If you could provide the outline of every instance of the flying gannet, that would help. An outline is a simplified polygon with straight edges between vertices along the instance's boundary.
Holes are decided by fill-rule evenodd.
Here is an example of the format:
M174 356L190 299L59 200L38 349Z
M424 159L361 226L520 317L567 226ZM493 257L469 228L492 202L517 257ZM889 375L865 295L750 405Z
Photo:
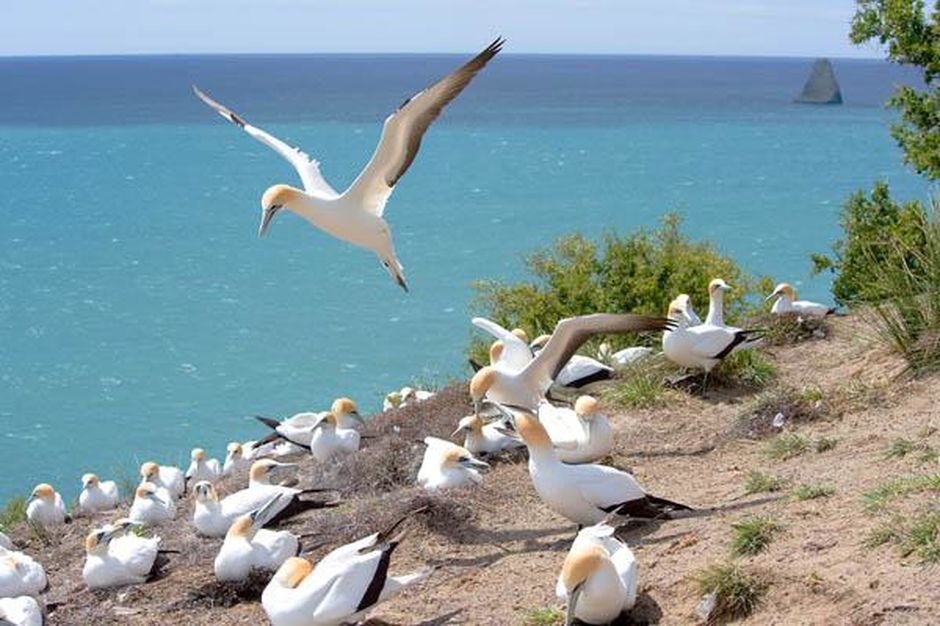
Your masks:
M42 483L34 487L29 499L26 514L28 520L44 527L56 526L71 521L68 515L63 500L50 484Z
M92 513L114 509L118 504L120 499L117 484L113 481L107 481L101 482L95 473L85 473L82 478L82 490L79 496L79 509L84 513Z
M408 99L385 120L380 140L370 161L346 191L338 194L321 175L317 161L262 130L247 123L243 118L214 100L194 86L195 94L223 117L278 153L296 169L303 183L303 190L281 184L275 185L265 191L262 198L262 216L258 234L263 235L277 213L284 208L296 213L321 230L339 239L374 252L391 277L407 292L407 286L401 265L397 259L389 227L383 218L386 203L399 179L407 170L416 156L424 133L442 111L471 81L475 76L501 49L503 42L501 37L464 65L434 84Z
M42 626L43 622L43 613L37 601L33 597L25 596L7 597L0 598L0 624L15 626Z
M417 483L427 491L433 491L444 490L474 484L482 484L483 478L478 470L490 468L488 464L475 458L468 450L451 442L433 437L427 437L423 440L427 447L417 477Z
M225 539L214 561L214 571L217 578L222 581L245 581L253 569L267 570L274 573L288 558L299 555L300 545L298 538L289 531L271 531L263 528L271 519L271 513L282 496L276 493L268 502L261 507L236 518L225 535Z
M823 304L804 300L796 300L796 292L790 284L783 282L777 285L773 291L765 300L769 301L777 298L772 307L771 312L776 315L796 314L800 318L821 318L834 313L836 309Z

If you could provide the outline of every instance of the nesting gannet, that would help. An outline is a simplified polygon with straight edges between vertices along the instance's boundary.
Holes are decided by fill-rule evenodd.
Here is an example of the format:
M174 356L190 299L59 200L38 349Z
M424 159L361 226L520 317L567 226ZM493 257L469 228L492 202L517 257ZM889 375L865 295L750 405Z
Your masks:
M37 601L32 597L26 595L17 597L0 598L0 624L12 626L42 626L43 622L43 612Z
M475 458L467 449L445 440L433 437L427 437L423 440L427 447L417 477L417 483L426 490L433 491L449 489L471 484L482 484L483 478L478 470L490 468L488 464Z
M769 301L776 298L771 310L774 315L796 314L799 318L822 318L835 312L835 308L819 303L803 300L796 300L796 292L790 284L783 282L777 285L773 291L765 300Z
M253 487L258 486L265 487L273 485L280 485L293 480L292 478L282 478L282 475L289 472L294 473L298 465L295 463L285 463L276 461L272 459L262 459L252 463L249 472L249 487ZM276 480L271 479L276 476Z
M651 355L653 351L652 348L644 346L634 346L625 348L608 355L607 360L615 367L627 367L637 363Z
M709 309L704 323L707 325L718 326L724 326L723 315L723 295L725 291L731 290L731 286L726 283L722 278L715 278L710 283L708 287L709 297Z
M214 561L214 571L217 578L223 581L241 581L247 579L253 569L275 571L289 558L298 555L300 547L298 538L288 531L270 531L262 527L270 521L270 512L281 495L274 495L265 505L235 519L226 534L225 539Z
M438 82L408 99L385 120L380 141L370 161L347 190L340 194L331 187L321 175L318 162L267 133L247 123L244 119L212 99L194 86L195 94L223 117L275 151L292 164L303 182L303 190L281 184L268 188L262 198L262 217L258 233L263 236L277 212L285 208L301 216L317 228L339 239L374 252L393 279L407 292L407 287L401 265L396 257L390 229L383 216L386 203L400 177L406 172L417 154L424 133L441 112L470 82L479 71L500 51L504 40L498 39L477 56Z
M133 559L139 552L149 550L148 546L153 545L153 538L127 532L133 528L138 528L142 525L128 518L121 518L106 527L112 537L108 545L108 551L117 558L124 560Z
M313 429L320 420L324 413L308 412L302 412L294 415L282 421L262 416L254 416L257 420L274 431L258 441L257 445L264 445L280 441L287 442L297 447L296 452L302 452L309 448L313 433Z
M28 501L26 516L29 521L45 527L60 525L70 520L66 512L66 508L60 495L51 485L43 483L35 486Z
M314 426L310 447L311 454L320 462L325 462L354 453L359 450L360 436L356 429L339 427L336 418L332 412L325 412Z
M184 473L179 468L172 466L161 466L151 460L142 464L140 468L140 475L143 482L147 482L160 489L165 490L174 501L184 494L186 485Z
M579 532L566 557L556 585L556 593L559 599L567 603L567 624L573 623L575 619L587 624L607 624L612 622L623 612L631 609L635 604L637 592L637 564L633 553L625 543L615 537L613 527L603 521L595 525L586 527Z
M334 400L331 406L330 412L335 416L338 426L343 429L359 429L366 422L359 412L356 403L348 397L342 397Z
M224 476L236 476L241 475L247 472L251 464L251 460L245 457L243 445L238 442L230 442L227 447L225 459L223 465L222 472Z
M389 576L390 559L404 533L395 534L397 527L409 516L405 516L383 531L338 548L327 554L315 567L305 559L293 557L284 562L262 593L262 605L273 626L332 626L359 623L372 608L400 592L404 588L424 580L433 572L433 567L404 576Z
M222 474L222 470L221 465L218 460L214 458L206 459L206 454L204 449L200 448L194 448L191 452L191 463L184 475L187 482L191 484L205 480L212 482L218 481Z
M0 597L14 597L23 595L36 596L47 587L48 582L43 566L23 552L8 550L0 548Z
M556 407L545 401L539 407L538 418L548 433L556 450L558 458L565 463L589 463L607 456L613 447L613 431L606 417L599 413L599 403L593 396L583 395L576 400L573 410L561 407Z
M619 333L662 330L673 323L665 319L623 314L596 314L560 320L554 332L543 348L522 370L514 371L500 365L484 367L475 374L470 383L470 393L474 404L475 412L479 413L484 396L497 402L522 406L535 410L556 377L578 348L593 335L607 333Z
M145 583L152 575L159 550L160 538L155 537L136 543L136 550L117 553L109 550L109 545L117 530L108 527L91 531L85 539L86 558L82 573L85 584L91 589L98 589Z
M509 436L502 431L497 422L485 423L479 415L474 414L462 418L451 437L455 437L463 433L464 437L463 447L467 449L473 455L486 455L495 454L503 450L523 447L524 445L518 438Z
M91 513L114 509L118 504L120 499L117 484L113 481L107 481L101 482L95 473L85 473L82 478L82 490L79 496L79 509L85 513Z
M573 354L555 378L555 382L559 385L567 387L579 388L594 382L611 379L613 372L613 368L589 356ZM550 338L550 335L540 335L530 345L535 355L543 348Z
M336 503L302 499L301 496L322 491L313 489L299 489L274 485L260 485L240 490L220 500L212 484L208 482L201 482L194 485L195 501L193 516L194 526L199 534L210 537L223 537L235 519L265 505L276 495L283 495L272 505L269 524L274 525L310 510L334 506Z
M612 512L635 517L669 519L674 511L691 510L688 506L653 496L645 492L630 474L607 466L592 464L572 465L561 462L544 427L532 413L525 409L513 407L514 412L509 413L519 434L528 447L529 453L528 467L533 484L544 503L559 514L580 525L596 524Z
M422 402L431 398L436 394L433 391L418 389L409 386L405 386L400 390L402 405L406 405L415 402Z
M165 489L159 488L150 482L144 482L137 487L132 505L128 514L129 520L148 526L157 526L173 520L176 514L176 504Z
M0 549L13 550L14 548L12 541L0 530Z

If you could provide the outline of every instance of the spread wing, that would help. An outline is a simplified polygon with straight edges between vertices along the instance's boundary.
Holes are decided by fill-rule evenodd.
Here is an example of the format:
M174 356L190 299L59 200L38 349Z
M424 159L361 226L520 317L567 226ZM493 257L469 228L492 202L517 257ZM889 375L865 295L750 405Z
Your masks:
M252 137L271 148L286 160L294 167L301 179L305 190L310 194L327 198L335 198L339 195L326 181L322 176L319 169L319 162L310 158L307 154L296 148L291 146L262 130L247 123L245 119L210 97L193 84L193 90L196 96L222 116L240 128Z
M377 216L382 216L386 202L399 178L405 173L417 155L423 135L431 124L440 114L444 107L457 97L483 67L501 50L504 40L499 37L478 55L450 74L407 100L385 120L380 140L369 162L345 194L356 199L359 204Z
M511 332L498 324L482 317L476 317L472 319L473 325L487 332L503 342L503 352L500 356L499 363L507 366L513 371L520 371L533 359L531 347Z

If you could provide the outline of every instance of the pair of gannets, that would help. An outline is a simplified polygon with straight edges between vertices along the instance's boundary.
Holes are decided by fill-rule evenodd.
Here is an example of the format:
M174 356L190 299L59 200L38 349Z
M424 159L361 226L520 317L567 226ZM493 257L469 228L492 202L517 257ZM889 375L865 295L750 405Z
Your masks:
M424 401L434 396L435 392L414 388L409 386L405 386L398 391L393 391L387 394L383 401L383 411L387 411L404 407L412 403Z
M128 514L129 519L138 524L149 526L158 526L171 521L175 518L177 509L176 502L167 490L148 482L143 482L136 488L135 495Z
M4 597L0 598L0 625L21 626L42 626L44 620L43 616L43 612L37 601L33 597L27 596L20 596L16 597Z
M593 396L583 395L577 399L573 409L555 406L546 401L540 404L538 411L538 419L548 433L559 459L566 463L589 463L607 456L613 447L613 430L605 416L599 413L599 403Z
M116 508L120 501L118 486L115 481L100 481L97 475L93 473L85 473L82 478L82 490L79 496L79 509L84 513L92 513L110 510Z
M663 330L673 325L670 321L660 318L654 318L625 314L595 314L560 320L545 346L520 370L499 362L495 365L485 366L475 373L470 383L470 394L474 404L475 413L479 413L484 397L492 401L519 406L535 411L563 367L581 346L595 334L605 334ZM521 340L507 332L501 338L506 345L505 350ZM515 362L518 357L507 356L507 363Z
M109 588L144 583L153 575L161 539L157 537L143 537L125 532L135 524L132 520L119 520L117 523L93 530L86 536L85 543L86 558L82 573L85 584L91 589Z
M0 547L0 597L36 596L47 587L48 582L43 566L29 556L22 552Z
M303 190L281 184L275 185L265 191L261 199L262 211L259 235L263 235L278 212L285 208L297 214L319 229L339 239L374 252L389 274L403 290L407 291L403 270L396 256L390 229L383 216L386 203L399 179L407 170L416 156L424 133L442 111L470 82L474 77L501 49L504 40L497 39L477 56L436 83L408 99L385 120L380 140L370 161L346 191L338 194L321 175L318 163L307 155L248 123L241 117L212 99L194 86L195 94L223 117L278 153L296 169L303 183Z
M797 300L796 292L790 284L783 282L777 285L773 291L765 300L769 301L775 299L771 312L776 315L796 314L799 318L821 318L834 313L835 309L824 304L803 300Z
M617 469L597 464L568 464L561 461L545 428L533 413L521 407L505 407L496 405L510 418L529 451L528 467L533 485L545 504L554 511L581 526L597 524L611 513L646 519L670 519L677 511L691 511L691 507L648 494L640 486L632 475Z
M326 462L356 452L360 444L360 433L354 428L342 427L335 413L331 411L317 414L309 413L296 415L283 422L279 422L258 416L256 417L275 431L269 437L279 438L297 446L306 446L317 461ZM358 413L351 413L352 419L361 423Z
M217 578L222 581L245 581L253 569L276 571L288 558L299 555L300 545L298 538L289 531L273 531L262 528L272 521L280 499L289 496L274 494L264 505L234 519L226 534L225 539L214 561L214 571Z
M209 481L214 483L220 479L222 475L222 467L218 459L212 458L207 459L205 450L201 448L194 448L191 452L191 463L184 475L185 481L190 485L202 481Z
M63 500L58 492L49 484L43 483L35 486L28 500L26 515L30 522L46 527L54 527L70 521Z
M483 480L480 470L489 468L488 464L478 459L468 450L449 441L433 437L426 437L423 442L427 445L417 477L417 484L428 491L436 491L462 487L466 485L481 484Z
M174 501L178 500L185 493L186 483L184 474L179 468L172 466L163 466L151 461L147 461L142 464L140 468L140 474L142 482L149 483L160 490L165 491L165 495Z
M624 542L615 537L615 527L604 520L599 523L580 530L566 557L556 585L556 593L559 599L566 602L567 624L572 624L575 619L587 624L607 624L612 622L621 614L634 606L637 594L637 563L631 550Z
M309 560L296 557L290 558L280 567L262 593L261 603L272 626L334 626L359 623L372 608L400 592L404 588L422 581L433 573L433 567L404 576L389 576L391 556L405 534L396 532L398 527L419 509L403 516L386 529L331 551L314 566Z

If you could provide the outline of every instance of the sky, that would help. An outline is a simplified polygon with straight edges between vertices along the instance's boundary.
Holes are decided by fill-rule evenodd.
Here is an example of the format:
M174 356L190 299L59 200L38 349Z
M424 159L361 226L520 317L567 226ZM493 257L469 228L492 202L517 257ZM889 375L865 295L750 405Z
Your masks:
M0 0L0 56L172 53L283 53L464 52L477 49L500 33L508 38L507 53L568 53L868 57L882 56L876 46L853 47L846 39L856 0L310 0Z

